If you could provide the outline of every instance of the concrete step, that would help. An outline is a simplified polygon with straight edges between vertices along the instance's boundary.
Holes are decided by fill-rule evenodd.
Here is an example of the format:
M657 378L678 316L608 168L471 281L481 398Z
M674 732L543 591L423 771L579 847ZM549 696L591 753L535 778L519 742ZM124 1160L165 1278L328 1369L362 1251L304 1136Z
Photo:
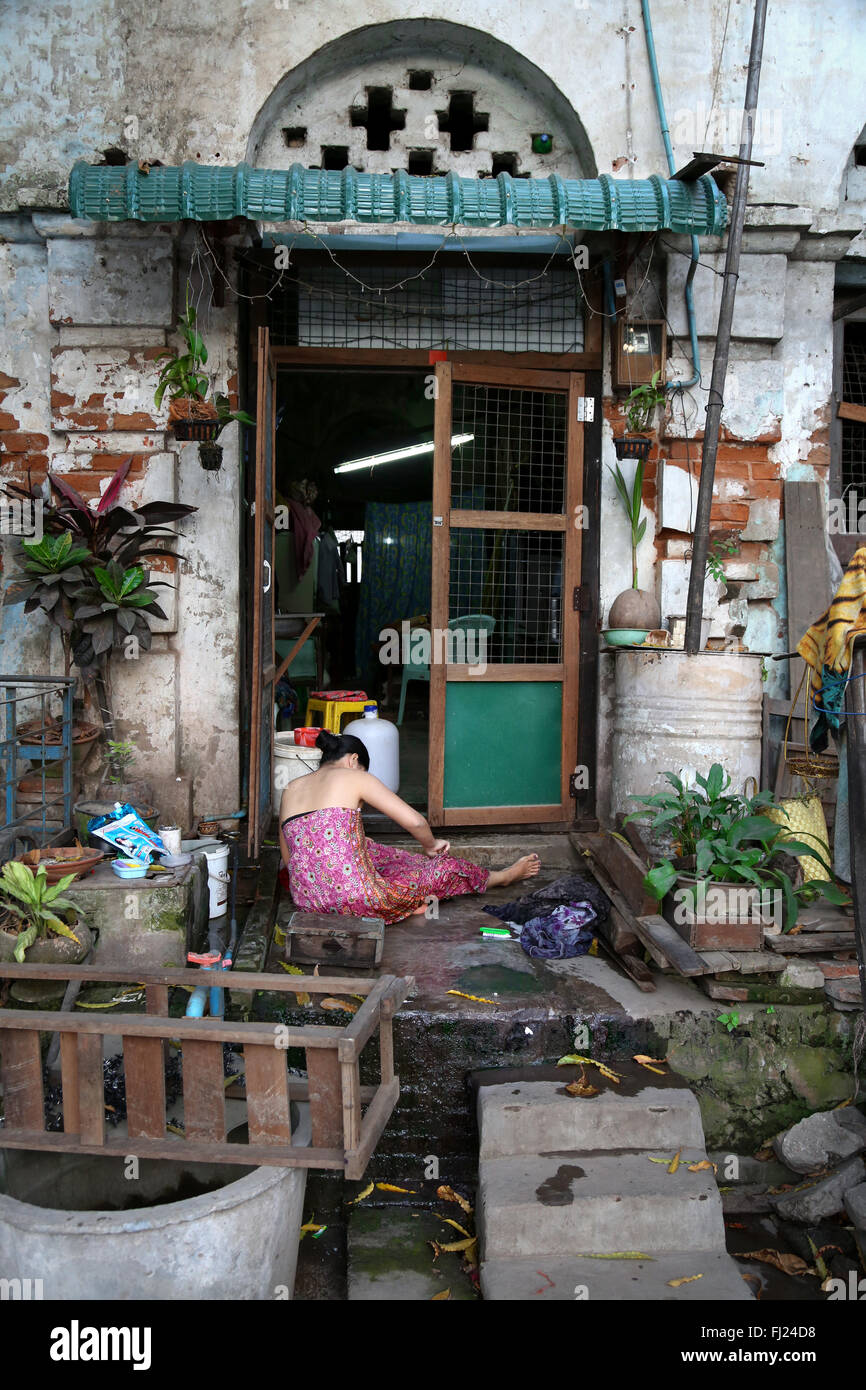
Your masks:
M486 1260L481 1267L481 1287L484 1300L503 1301L544 1302L583 1299L590 1301L628 1301L647 1300L683 1303L702 1301L751 1301L752 1295L735 1260L722 1250L687 1250L661 1254L650 1261L602 1260L538 1256L531 1258ZM703 1276L677 1288L670 1287L669 1281L696 1275Z
M478 1122L481 1139L480 1159L537 1153L539 1148L589 1151L619 1147L675 1152L681 1146L703 1147L704 1138L698 1099L685 1087L659 1087L648 1085L626 1094L618 1094L613 1086L591 1099L576 1099L564 1092L565 1077L562 1082L532 1081L479 1087L478 1099Z
M707 1158L702 1147L683 1148L679 1170L671 1175L665 1165L651 1162L649 1154L620 1149L589 1153L578 1150L546 1151L542 1154L482 1159L480 1166L478 1217L485 1260L539 1255L573 1255L633 1250L651 1253L678 1250L725 1250L725 1240L721 1201L711 1168L692 1174L687 1165Z

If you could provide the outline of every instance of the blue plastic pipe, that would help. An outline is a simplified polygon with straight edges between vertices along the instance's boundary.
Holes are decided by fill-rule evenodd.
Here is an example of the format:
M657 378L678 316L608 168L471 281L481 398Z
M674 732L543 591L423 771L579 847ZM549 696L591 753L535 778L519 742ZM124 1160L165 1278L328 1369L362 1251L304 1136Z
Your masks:
M652 82L670 176L674 176L676 169L661 87L652 28L649 0L640 0ZM666 382L668 390L686 389L696 385L700 379L700 357L693 300L692 284L699 261L700 252L697 235L691 235L691 260L685 286L685 296L693 366L693 376L685 381Z

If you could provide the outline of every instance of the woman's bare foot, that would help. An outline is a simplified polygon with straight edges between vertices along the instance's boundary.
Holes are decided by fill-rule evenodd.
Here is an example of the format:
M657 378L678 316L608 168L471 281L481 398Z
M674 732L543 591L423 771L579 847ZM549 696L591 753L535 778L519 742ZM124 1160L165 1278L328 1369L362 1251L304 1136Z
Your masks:
M491 871L487 885L487 889L507 885L527 879L537 875L541 866L539 857L535 854L529 854L519 858L511 865L504 869Z

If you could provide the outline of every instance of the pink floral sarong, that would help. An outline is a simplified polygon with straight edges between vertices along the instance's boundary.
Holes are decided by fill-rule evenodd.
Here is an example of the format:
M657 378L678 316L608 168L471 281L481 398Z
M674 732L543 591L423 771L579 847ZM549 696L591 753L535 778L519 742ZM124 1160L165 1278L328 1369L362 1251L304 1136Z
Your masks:
M365 836L360 809L328 808L288 819L281 828L289 851L289 879L292 899L299 909L313 912L382 917L388 924L400 921L433 897L440 899L485 892L490 871L467 861L447 855L433 858L369 841Z

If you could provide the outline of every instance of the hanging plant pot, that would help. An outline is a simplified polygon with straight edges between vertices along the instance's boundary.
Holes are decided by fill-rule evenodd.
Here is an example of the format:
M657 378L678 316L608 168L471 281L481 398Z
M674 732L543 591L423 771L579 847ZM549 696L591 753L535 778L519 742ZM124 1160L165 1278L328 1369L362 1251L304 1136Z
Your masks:
M208 471L218 471L221 467L223 455L223 447L216 442L200 442L199 447L199 457L202 468Z
M615 450L618 459L636 459L645 461L649 455L653 441L651 436L637 435L623 435L614 439Z
M178 440L189 441L193 440L210 441L215 440L220 428L220 421L215 409L211 403L195 397L180 397L170 402L168 426Z

